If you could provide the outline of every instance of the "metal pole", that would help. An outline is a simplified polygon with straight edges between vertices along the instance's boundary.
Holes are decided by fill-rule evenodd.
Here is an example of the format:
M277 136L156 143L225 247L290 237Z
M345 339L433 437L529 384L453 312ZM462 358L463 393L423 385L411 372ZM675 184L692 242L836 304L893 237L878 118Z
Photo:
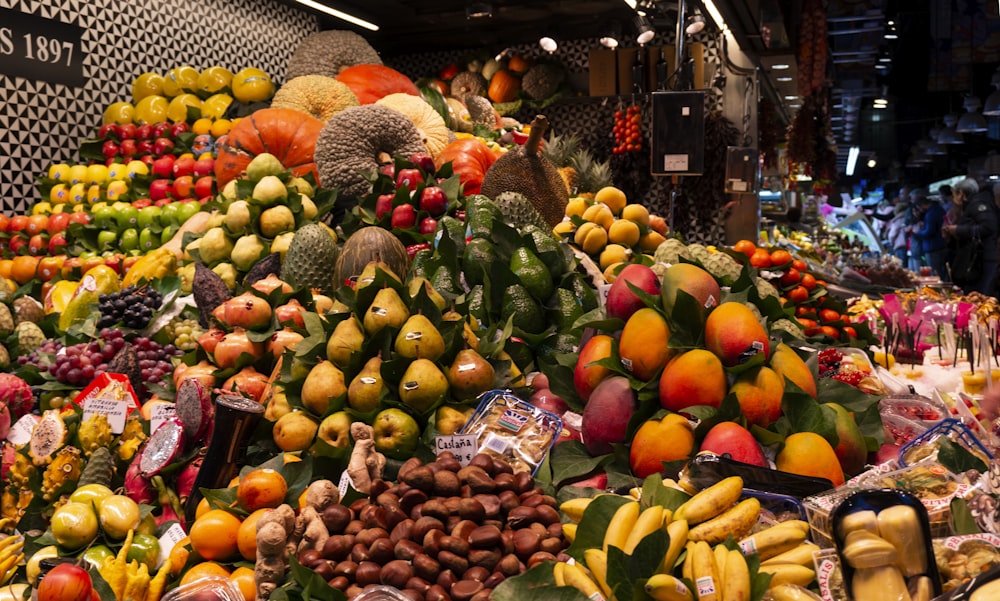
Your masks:
M675 36L675 89L676 87L676 82L685 81L681 76L684 53L684 47L685 35L684 26L686 10L686 4L685 0L679 0L678 5L678 12Z

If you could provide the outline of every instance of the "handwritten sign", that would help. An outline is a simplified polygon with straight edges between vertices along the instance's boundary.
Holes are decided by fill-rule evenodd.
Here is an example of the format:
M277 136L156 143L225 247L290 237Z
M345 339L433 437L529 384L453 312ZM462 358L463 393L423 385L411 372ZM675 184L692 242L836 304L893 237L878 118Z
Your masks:
M166 402L154 404L150 413L150 432L155 432L162 423L176 415L176 407L174 403L164 403Z
M85 58L81 42L84 29L76 25L25 13L14 9L0 8L0 73L32 80L41 80L79 88L84 85L83 63Z
M157 566L161 565L169 556L171 551L178 542L187 536L184 530L179 523L173 523L159 539L160 553L157 563Z
M96 414L102 414L106 416L113 433L118 434L123 432L126 419L128 415L128 403L125 401L113 399L97 397L93 397L88 399L84 402L82 419L85 421Z
M451 451L462 466L468 465L471 460L478 452L478 442L477 435L473 434L460 435L456 434L454 435L440 435L435 438L435 453L439 454L445 451Z
M41 417L31 414L26 414L19 419L8 431L7 440L15 445L23 445L29 443L33 431Z

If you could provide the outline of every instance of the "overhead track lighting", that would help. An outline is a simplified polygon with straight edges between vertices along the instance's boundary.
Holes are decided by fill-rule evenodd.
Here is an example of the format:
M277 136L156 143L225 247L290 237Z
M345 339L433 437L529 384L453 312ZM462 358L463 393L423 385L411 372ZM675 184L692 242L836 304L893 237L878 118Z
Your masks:
M847 163L845 172L848 177L854 176L854 174L857 162L860 152L860 148L857 146L851 146L849 150Z
M319 3L312 0L296 0L296 2L314 10L330 15L334 17L372 31L378 31L380 26L350 14Z
M621 39L621 22L616 20L612 20L603 36L599 38L599 43L606 48L613 49L618 47Z
M546 36L539 39L539 45L543 51L552 54L557 50L558 46L557 42L553 38Z
M649 18L643 15L639 15L637 14L634 20L636 31L636 42L641 45L644 45L652 41L655 35L655 30Z
M493 7L491 2L475 0L470 0L466 6L466 15L468 19L491 18Z
M989 130L984 117L978 111L981 105L980 100L975 96L970 94L964 99L963 106L967 112L960 117L955 128L956 132L961 133L982 133Z
M884 34L884 39L890 40L894 40L898 39L898 34L895 22L894 20L888 20L885 27Z
M706 24L705 17L703 16L698 8L694 8L694 12L690 15L688 17L686 22L685 33L689 35L693 35L699 33L704 30Z
M946 145L954 145L963 144L963 137L956 132L956 127L958 120L958 116L954 114L948 114L943 117L944 127L940 130L939 135L937 140L939 144Z

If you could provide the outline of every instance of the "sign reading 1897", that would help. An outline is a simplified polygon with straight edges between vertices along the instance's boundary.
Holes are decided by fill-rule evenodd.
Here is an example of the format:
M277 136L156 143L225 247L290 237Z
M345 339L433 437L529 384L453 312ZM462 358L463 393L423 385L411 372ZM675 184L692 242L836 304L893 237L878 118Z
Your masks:
M64 84L68 86L82 86L84 82L83 71L83 55L81 41L83 29L75 25L10 9L0 9L0 74Z

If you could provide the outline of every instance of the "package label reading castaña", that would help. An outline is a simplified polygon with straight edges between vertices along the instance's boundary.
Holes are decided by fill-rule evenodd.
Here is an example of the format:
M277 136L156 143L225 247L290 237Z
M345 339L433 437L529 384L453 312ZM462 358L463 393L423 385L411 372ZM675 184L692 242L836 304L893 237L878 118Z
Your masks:
M72 24L25 13L12 9L0 9L0 74L8 76L62 84L73 87L82 86L84 82L83 69L82 28Z

